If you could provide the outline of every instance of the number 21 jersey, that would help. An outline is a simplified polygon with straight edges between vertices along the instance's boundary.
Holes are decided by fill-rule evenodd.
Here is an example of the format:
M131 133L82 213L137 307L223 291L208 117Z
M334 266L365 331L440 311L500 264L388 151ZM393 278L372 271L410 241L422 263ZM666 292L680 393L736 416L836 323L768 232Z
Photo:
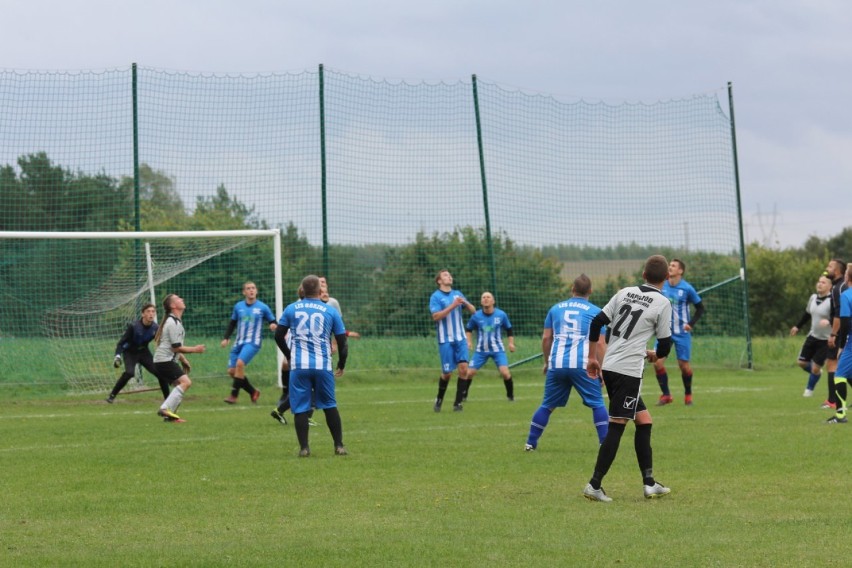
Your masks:
M628 287L621 290L601 309L610 321L610 335L602 369L638 378L642 376L646 351L650 337L655 336L659 339L671 336L671 325L672 309L670 301L655 287L646 284L638 286Z

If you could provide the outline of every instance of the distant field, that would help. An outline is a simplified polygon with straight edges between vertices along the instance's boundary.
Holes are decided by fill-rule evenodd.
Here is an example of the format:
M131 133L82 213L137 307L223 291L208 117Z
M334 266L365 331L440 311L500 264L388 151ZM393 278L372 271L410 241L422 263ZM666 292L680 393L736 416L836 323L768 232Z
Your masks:
M644 260L598 260L596 261L580 261L562 262L561 276L567 282L571 282L578 276L583 273L590 277L594 286L596 282L602 282L609 278L622 274L629 279L636 271L641 271Z
M695 407L681 405L679 380L672 380L677 404L653 409L655 475L672 489L672 495L654 502L643 499L629 426L614 466L603 483L614 503L591 503L581 497L598 449L589 411L575 400L554 414L535 454L522 451L531 415L541 401L542 379L537 366L516 368L516 402L508 403L495 369L481 371L462 413L431 411L437 377L433 371L366 372L354 370L339 380L338 396L349 457L333 457L331 439L324 424L311 430L312 458L298 459L294 427L277 425L268 414L277 392L264 385L260 405L224 405L225 383L202 381L191 390L181 410L187 424L165 424L155 416L156 393L127 396L108 406L100 396L0 396L0 460L3 464L4 495L0 515L3 548L0 565L23 567L64 566L344 566L828 566L839 535L852 521L847 505L834 506L818 488L828 471L849 478L848 427L823 425L827 413L818 409L821 398L801 398L806 375L790 363L766 370L748 371L696 367ZM657 397L652 375L645 384L649 399Z

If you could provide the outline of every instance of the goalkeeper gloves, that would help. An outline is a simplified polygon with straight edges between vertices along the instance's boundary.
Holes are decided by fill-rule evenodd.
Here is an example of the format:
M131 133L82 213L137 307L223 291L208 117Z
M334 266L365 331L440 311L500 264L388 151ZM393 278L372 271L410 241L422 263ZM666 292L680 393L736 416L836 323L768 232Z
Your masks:
M121 355L116 355L113 362L113 366L118 369L121 365Z

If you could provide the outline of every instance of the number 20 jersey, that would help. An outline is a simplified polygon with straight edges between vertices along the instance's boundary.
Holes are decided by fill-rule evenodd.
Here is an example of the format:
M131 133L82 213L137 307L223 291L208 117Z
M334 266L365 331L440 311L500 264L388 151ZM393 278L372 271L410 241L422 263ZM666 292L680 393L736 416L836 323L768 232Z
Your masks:
M621 290L603 307L602 311L610 321L610 335L602 369L638 378L643 374L644 360L649 341L652 336L661 339L671 336L671 327L672 309L670 301L655 287L645 284L638 286L628 287Z

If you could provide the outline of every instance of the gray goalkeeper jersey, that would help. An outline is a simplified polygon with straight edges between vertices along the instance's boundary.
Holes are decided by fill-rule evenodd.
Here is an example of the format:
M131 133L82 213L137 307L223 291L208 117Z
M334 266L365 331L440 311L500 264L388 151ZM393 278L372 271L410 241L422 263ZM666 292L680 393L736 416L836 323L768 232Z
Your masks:
M184 328L180 320L171 315L168 315L162 325L160 338L153 356L154 363L160 363L178 360L178 354L172 351L172 347L178 347L183 345L185 333Z
M830 297L819 298L817 294L812 294L808 302L806 310L811 316L811 329L809 334L815 338L821 340L827 340L832 330L830 318L831 314L831 306ZM825 324L821 323L824 321L828 322Z
M611 298L602 311L610 321L610 335L602 366L604 370L639 378L643 375L644 361L650 338L655 335L659 339L671 336L672 307L670 301L655 287L646 284L624 288Z

